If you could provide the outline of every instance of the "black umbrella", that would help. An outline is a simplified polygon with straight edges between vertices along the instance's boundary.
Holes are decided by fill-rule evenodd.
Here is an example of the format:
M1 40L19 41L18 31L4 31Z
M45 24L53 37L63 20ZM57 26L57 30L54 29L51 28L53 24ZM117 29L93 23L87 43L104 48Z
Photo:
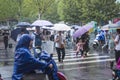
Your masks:
M22 33L21 32L21 29L24 29L22 28L17 28L11 31L11 38L15 41L16 41L18 34ZM25 33L28 34L30 33L25 29Z
M17 25L17 27L31 27L31 24L27 22L19 22Z

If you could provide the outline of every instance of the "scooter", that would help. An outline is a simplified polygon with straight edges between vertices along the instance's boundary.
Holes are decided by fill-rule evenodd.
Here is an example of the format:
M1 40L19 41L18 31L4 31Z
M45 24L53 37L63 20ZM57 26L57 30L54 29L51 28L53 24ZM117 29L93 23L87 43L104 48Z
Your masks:
M94 40L92 46L95 51L99 46L99 44L98 40Z
M53 66L53 68L52 69L48 67L49 68L47 68L43 71L42 72L46 74L48 74L48 76L49 80L67 80L67 77L61 72L59 72L57 67L56 63L52 57L53 56L45 51L41 51L40 49L36 49L36 53L39 54L38 58L36 58L43 62L45 62L49 64L52 64Z

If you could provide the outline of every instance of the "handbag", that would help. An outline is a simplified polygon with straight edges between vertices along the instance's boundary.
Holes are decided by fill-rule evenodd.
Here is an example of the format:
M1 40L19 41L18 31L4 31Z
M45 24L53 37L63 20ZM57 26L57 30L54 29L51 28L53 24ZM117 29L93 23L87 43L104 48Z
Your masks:
M64 48L64 44L60 44L60 48Z

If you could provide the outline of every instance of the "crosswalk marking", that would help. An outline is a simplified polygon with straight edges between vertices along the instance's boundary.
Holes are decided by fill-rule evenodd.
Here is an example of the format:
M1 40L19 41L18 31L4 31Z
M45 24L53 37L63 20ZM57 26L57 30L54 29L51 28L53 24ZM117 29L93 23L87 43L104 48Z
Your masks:
M65 58L74 58L76 55L73 53L72 55L68 54L65 55ZM94 53L96 54L89 54L86 56L97 56L99 54ZM53 59L58 59L57 55L55 55L54 54ZM80 57L80 55L77 56Z
M89 66L77 67L71 68L59 69L60 70L67 71L80 69L91 68L96 67L100 67L97 65L91 65L93 66Z
M83 60L85 60L95 59L104 58L109 58L109 56L92 56L94 57L90 57L80 58L81 57L77 58L67 59L64 60L64 62L72 61ZM58 62L58 60L54 60L57 62Z
M100 55L97 53L91 53L90 55L90 53L86 56L88 57L82 58L81 57L80 53L79 56L78 54L76 58L76 54L75 51L71 51L73 50L69 51L68 51L63 62L63 63L58 62L58 58L56 53L56 55L53 55L53 59L54 59L60 71L61 70L67 70L70 71L68 70L82 69L86 68L90 67L88 68L100 66L99 62L100 63L104 63L105 61L105 63L110 61L114 61L115 59L110 57L109 55ZM87 65L87 66L84 65L88 64Z
M71 63L73 62L69 63L67 63L63 64L65 63L61 64L57 64L58 66L62 65L66 66L64 65L71 65L82 64L95 63L101 62L114 61L115 59L113 57L112 59L108 59L98 60L87 61L81 62L75 62Z

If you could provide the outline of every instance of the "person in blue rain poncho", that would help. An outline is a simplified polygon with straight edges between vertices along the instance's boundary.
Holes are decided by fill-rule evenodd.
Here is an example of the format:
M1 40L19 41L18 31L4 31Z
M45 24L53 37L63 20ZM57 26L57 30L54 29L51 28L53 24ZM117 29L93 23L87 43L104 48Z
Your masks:
M14 67L13 71L12 80L22 80L23 75L26 73L28 73L36 69L38 69L39 71L39 69L43 71L45 69L48 67L52 68L54 66L52 64L48 64L48 63L41 62L35 58L31 55L30 49L29 49L32 44L32 38L27 34L25 34L21 36L20 40L19 40L15 49L14 63Z

